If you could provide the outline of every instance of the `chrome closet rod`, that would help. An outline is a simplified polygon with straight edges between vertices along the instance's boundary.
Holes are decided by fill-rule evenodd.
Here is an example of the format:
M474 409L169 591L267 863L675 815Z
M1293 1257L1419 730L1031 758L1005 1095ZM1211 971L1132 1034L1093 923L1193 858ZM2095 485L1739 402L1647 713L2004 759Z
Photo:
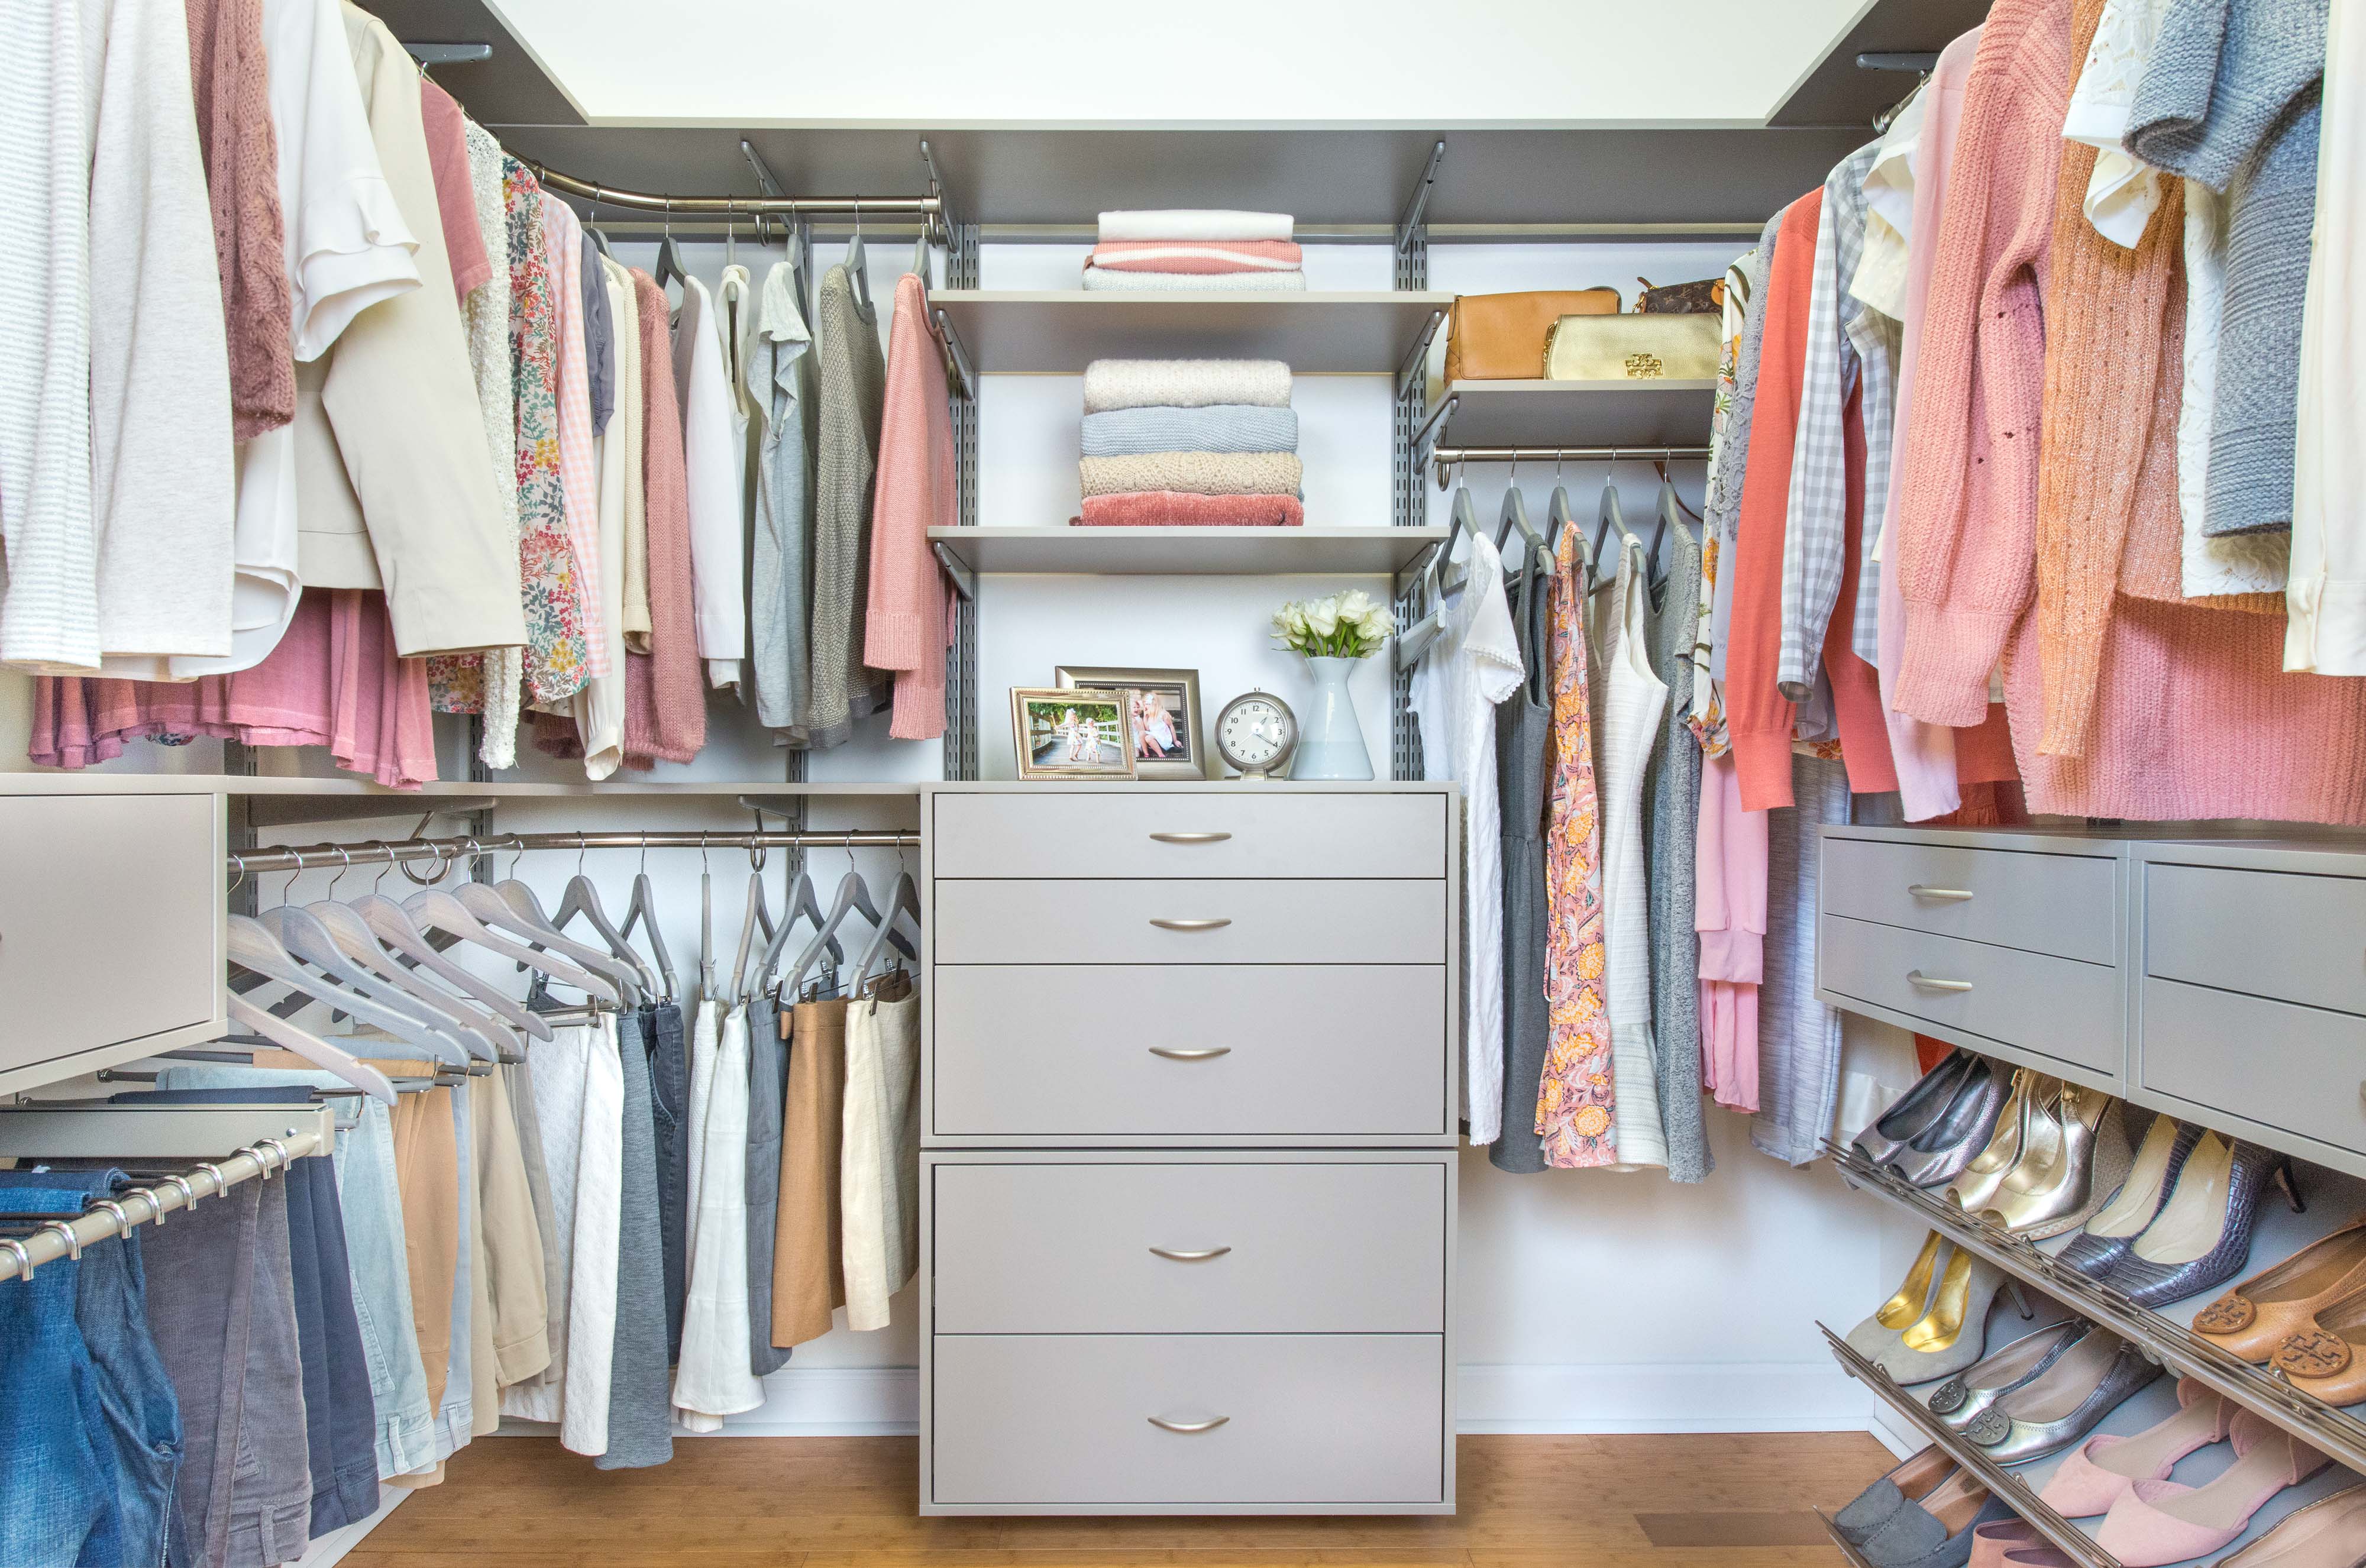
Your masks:
M810 830L766 831L612 831L510 833L461 838L379 840L237 852L226 856L226 871L250 875L272 873L431 860L452 861L501 852L648 849L755 850L776 848L916 848L921 840L917 831L887 829Z
M588 181L524 159L545 188L592 200L603 206L688 216L796 217L802 215L919 215L932 219L941 214L944 204L940 197L824 197L676 196L632 191Z
M282 1138L266 1139L220 1161L197 1163L185 1174L152 1179L113 1198L93 1198L80 1216L39 1219L39 1228L19 1237L0 1235L0 1280L9 1280L59 1259L78 1258L83 1247L126 1234L135 1224L163 1222L163 1215L220 1193L240 1182L264 1177L317 1151L321 1139L313 1133L294 1132Z
M1551 446L1436 447L1430 455L1441 490L1447 485L1448 469L1457 464L1472 463L1487 464L1539 461L1705 460L1711 455L1708 446Z

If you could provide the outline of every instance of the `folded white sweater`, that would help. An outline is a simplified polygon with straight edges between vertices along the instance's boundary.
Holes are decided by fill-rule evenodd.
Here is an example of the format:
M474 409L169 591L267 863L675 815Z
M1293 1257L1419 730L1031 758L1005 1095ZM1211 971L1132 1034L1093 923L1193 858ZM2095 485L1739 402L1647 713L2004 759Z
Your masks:
M1084 412L1089 413L1130 407L1202 407L1227 404L1283 408L1290 406L1291 371L1285 362L1268 360L1165 359L1101 359L1088 364L1084 376Z
M1307 288L1303 273L1298 270L1211 274L1190 274L1111 270L1087 265L1083 271L1083 288L1087 290L1181 291L1238 293L1302 291Z
M1222 209L1109 210L1099 213L1098 237L1101 241L1201 241L1290 240L1293 236L1293 220L1291 215Z
M1292 453L1253 453L1165 452L1081 458L1082 494L1087 497L1144 491L1175 491L1211 495L1298 495L1302 479L1301 460Z

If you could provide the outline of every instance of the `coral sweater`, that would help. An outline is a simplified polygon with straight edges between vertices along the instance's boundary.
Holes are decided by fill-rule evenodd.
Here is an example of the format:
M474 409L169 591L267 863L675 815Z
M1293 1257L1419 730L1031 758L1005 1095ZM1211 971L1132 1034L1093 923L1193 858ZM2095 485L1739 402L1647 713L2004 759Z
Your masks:
M1989 671L2004 656L2012 733L2032 812L2158 820L2237 818L2347 824L2366 823L2366 682L2281 673L2282 627L2274 618L2123 596L2099 627L2095 696L2080 756L2045 755L2039 744L2045 705L2041 616L2028 614L2041 579L2069 580L2072 558L2097 547L2092 538L2039 537L2038 436L2045 387L2045 311L2061 130L2071 72L2070 0L1999 0L1989 14L1968 85L1916 369L1914 436L1894 542L1909 624L1894 705L1923 721L1969 726L1984 716ZM2062 311L2112 311L2121 299L2056 295ZM2135 375L2116 348L2095 355L2090 376ZM2116 550L2103 581L2121 574Z
M892 739L935 739L944 732L949 627L947 584L928 541L928 528L957 523L955 462L942 346L926 320L926 290L918 276L908 273L898 284L893 317L873 500L863 660L871 669L895 671Z
M1781 630L1781 580L1792 458L1800 405L1815 246L1823 195L1820 186L1792 204L1785 214L1766 282L1752 308L1763 313L1764 323L1738 528L1725 695L1742 810L1758 811L1792 806L1791 766L1794 705L1780 694L1775 681Z

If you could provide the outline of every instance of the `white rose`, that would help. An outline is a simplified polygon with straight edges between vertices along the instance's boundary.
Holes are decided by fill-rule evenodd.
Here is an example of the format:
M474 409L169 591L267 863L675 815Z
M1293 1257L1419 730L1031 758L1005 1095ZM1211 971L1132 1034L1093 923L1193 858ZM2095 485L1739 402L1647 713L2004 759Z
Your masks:
M1361 590L1348 590L1337 596L1338 610L1343 619L1360 620L1373 605L1369 594Z
M1335 596L1306 605L1305 621L1307 628L1317 637L1329 637L1336 631L1339 622L1338 605Z
M1378 605L1371 605L1361 615L1362 628L1366 635L1376 642L1385 639L1392 630L1392 618L1386 609Z

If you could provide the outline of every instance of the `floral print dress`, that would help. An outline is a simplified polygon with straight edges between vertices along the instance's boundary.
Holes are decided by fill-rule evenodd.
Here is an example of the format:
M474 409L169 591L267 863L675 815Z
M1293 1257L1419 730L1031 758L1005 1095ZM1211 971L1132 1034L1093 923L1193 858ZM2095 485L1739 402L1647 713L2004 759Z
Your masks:
M520 576L527 638L524 669L527 700L537 706L561 702L582 689L589 677L581 581L567 523L560 475L558 402L558 316L544 241L541 188L523 164L512 158L503 165L512 288L511 323L517 409L516 462L520 528Z
M1553 758L1545 838L1549 918L1546 977L1549 1039L1538 1094L1535 1131L1542 1140L1544 1161L1556 1168L1617 1164L1610 1025L1606 1002L1606 958L1600 830L1577 543L1581 530L1572 526L1562 532L1551 581L1551 689Z

